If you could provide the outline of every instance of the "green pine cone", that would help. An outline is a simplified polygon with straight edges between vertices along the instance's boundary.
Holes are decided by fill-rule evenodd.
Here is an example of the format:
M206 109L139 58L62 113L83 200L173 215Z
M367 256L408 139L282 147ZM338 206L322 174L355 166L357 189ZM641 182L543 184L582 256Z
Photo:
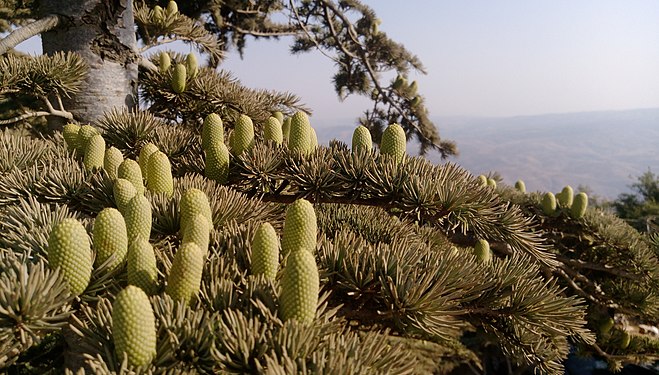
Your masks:
M492 259L489 242L483 239L479 239L476 244L474 248L474 253L478 259L484 263L489 263Z
M136 192L141 195L144 193L144 188L143 179L141 171L139 164L135 161L131 159L125 159L119 166L117 171L117 175L119 179L125 179L131 182L135 188Z
M130 201L137 193L137 192L132 182L122 178L117 178L114 183L113 190L115 204L120 212L125 216L125 210L128 205Z
M163 8L158 5L154 6L153 11L151 18L154 23L162 23L164 20L164 12Z
M352 138L352 152L370 152L372 148L372 138L369 130L365 126L361 125L354 130Z
M283 142L284 144L288 144L290 134L291 122L292 118L291 117L287 117L282 124L282 128Z
M162 75L163 74L167 72L171 66L171 59L170 55L166 52L165 53L164 51L160 53L159 58L159 71Z
M111 148L106 149L104 155L103 167L108 175L110 179L115 180L118 176L118 166L122 163L124 159L121 151L114 147L109 147Z
M158 274L156 258L152 245L147 240L142 237L138 237L133 239L130 245L127 256L127 278L128 284L137 286L143 290L148 295L156 294L158 290Z
M318 147L318 142L317 135L314 128L312 127L310 127L310 153Z
M197 214L203 215L208 221L211 230L212 229L213 220L212 213L208 199L204 192L195 188L190 188L182 194L179 205L180 207L180 222L181 234L185 233L185 228L188 223L190 223Z
M399 125L394 123L388 126L385 130L382 136L381 145L380 149L382 154L391 155L398 162L403 161L406 153L406 139L404 129Z
M72 123L67 123L63 128L63 136L68 150L73 151L77 150L78 146L78 133L81 127L79 125Z
M178 7L177 3L173 0L170 0L167 6L167 15L169 16L178 13Z
M117 357L121 360L127 355L129 365L140 366L149 364L155 356L157 339L154 313L148 297L143 290L135 286L130 285L118 293L113 303L112 316L112 334Z
M316 247L317 235L317 224L315 212L311 203L304 199L298 199L288 207L286 214L283 233L282 241L281 245L284 256L288 255L291 251L303 250L314 253Z
M84 165L86 170L90 171L94 169L98 169L103 168L104 163L105 149L105 141L101 135L97 134L92 137L87 143L85 150L84 157Z
M520 179L515 184L515 188L519 191L523 193L526 193L526 189L524 181Z
M138 162L142 176L146 180L148 180L148 161L150 156L157 151L159 151L158 147L150 142L142 146L138 159Z
M211 226L207 218L202 213L198 213L187 223L183 232L182 241L183 244L188 243L195 243L204 254L207 254L208 250Z
M201 249L194 243L192 242L181 245L174 258L167 281L166 293L171 296L173 300L177 300L187 304L190 304L197 294L199 292L205 256Z
M307 251L299 250L291 253L288 257L283 272L281 284L281 293L279 298L280 306L280 315L283 320L288 320L293 319L303 324L311 324L314 319L318 302L319 286L319 276L315 260L313 255Z
M587 209L588 203L588 197L586 193L580 191L574 198L571 208L570 212L572 217L576 219L582 218L585 214Z
M141 236L146 239L150 238L152 222L152 210L150 202L141 194L136 194L129 202L125 209L124 215L127 231L129 241L133 241L137 236Z
M227 181L229 170L230 155L225 143L218 143L217 145L213 145L206 150L205 171L205 176L210 179L215 181L221 184L225 184Z
M92 137L98 134L100 134L97 129L90 125L84 125L80 127L78 133L77 142L77 148L78 154L84 156L86 150L87 144Z
M497 181L492 178L488 178L487 181L487 186L491 187L495 189L496 189L497 185Z
M181 63L175 64L174 70L172 74L171 81L170 83L173 91L179 94L185 91L186 86L187 72L186 66Z
M484 175L479 175L478 178L479 183L483 186L487 186L488 184L488 178Z
M598 329L599 333L602 335L608 334L614 326L615 322L613 318L607 316L607 317L602 320L599 324Z
M270 116L266 121L264 127L264 140L270 140L280 146L283 142L283 138L282 127L280 122L277 118Z
M87 287L90 281L93 265L92 253L88 234L82 224L76 220L71 218L67 218L58 223L50 233L48 241L48 260L50 268L54 270L58 268L63 277L67 282L71 293L76 296L82 294Z
M112 256L115 256L108 268L109 273L121 266L125 260L128 249L128 238L126 226L123 215L117 209L108 207L101 210L94 221L93 230L93 248L96 253L96 258L93 266L98 267Z
M558 203L561 207L565 208L569 208L572 206L574 199L574 194L573 190L571 186L567 185L562 189L561 193L556 195L557 200L558 198Z
M223 123L220 116L215 113L210 113L204 120L202 130L202 149L206 150L212 145L216 145L220 143L224 143L224 132Z
M189 53L186 57L186 63L185 61L188 76L191 78L195 78L198 73L198 64L196 56L194 53Z
M279 121L280 127L283 125L284 119L283 113L279 111L276 111L272 113L272 116L276 118Z
M232 135L230 140L231 150L234 155L239 155L246 150L251 147L254 141L254 128L252 120L247 116L243 114L239 118L236 122L234 128Z
M279 265L279 240L276 232L272 225L266 222L260 225L256 232L252 242L251 271L253 275L263 274L268 280L274 280L276 276Z
M301 111L298 111L292 116L290 126L288 142L288 148L292 151L301 153L307 156L312 150L312 143L311 126L307 114Z
M166 193L170 198L173 194L173 180L170 161L164 153L157 151L150 156L148 161L147 176L147 186L150 191L156 193Z
M555 196L552 192L548 192L543 195L543 197L541 203L542 208L543 212L547 215L552 215L555 213L557 205L556 202Z

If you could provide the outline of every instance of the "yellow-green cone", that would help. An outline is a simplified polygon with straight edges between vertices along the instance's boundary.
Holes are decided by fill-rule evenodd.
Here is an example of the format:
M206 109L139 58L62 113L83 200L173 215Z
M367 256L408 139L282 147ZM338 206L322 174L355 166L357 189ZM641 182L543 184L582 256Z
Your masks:
M131 182L135 188L136 192L141 195L142 195L144 191L144 187L142 175L141 170L139 164L135 161L131 159L125 159L119 166L117 171L117 175L119 179L125 179Z
M202 130L202 149L206 150L212 145L216 145L224 142L224 132L223 123L220 116L215 113L210 113L204 120Z
M246 150L252 146L254 139L254 127L251 118L243 114L242 114L236 122L234 128L231 138L231 150L234 155L239 155Z
M383 133L380 148L381 153L387 155L391 155L397 162L401 162L404 158L406 153L406 139L404 129L399 125L395 123L388 126Z
M121 360L127 355L129 365L140 366L149 364L155 356L157 339L154 313L147 294L141 289L135 286L130 285L118 293L113 305L112 318L112 332L116 355Z
M314 128L312 127L310 127L310 152L316 149L318 145L318 141L316 133Z
M281 128L281 125L283 125L284 119L283 113L279 111L276 111L272 113L272 117L275 117L279 122Z
M174 70L172 74L171 80L171 84L172 90L176 93L180 93L184 92L186 87L187 71L186 67L183 63L179 63L175 65Z
M195 78L198 73L198 64L195 53L189 53L186 57L186 65L187 73L190 78Z
M163 74L167 72L171 66L171 59L168 53L164 51L160 53L159 58L159 70L161 74Z
M155 5L153 9L152 20L155 24L160 23L164 21L164 12L163 8L158 5Z
M125 209L124 215L127 231L129 241L132 241L135 237L141 236L146 239L150 238L152 222L152 210L150 202L141 194L136 194L130 201Z
M94 169L98 169L103 168L104 163L105 147L105 142L103 138L100 134L96 134L88 141L85 149L84 158L84 165L86 170L90 171Z
M483 186L487 186L488 184L488 178L484 175L479 175L478 178L479 183Z
M288 147L291 151L298 152L307 155L312 151L311 130L309 119L306 113L299 111L292 116L290 128L289 132Z
M138 164L139 164L142 176L146 180L148 180L148 161L150 156L157 151L159 151L158 147L154 143L149 142L141 148L138 160Z
M169 16L178 13L178 7L176 2L172 0L170 0L167 6L167 15Z
M182 243L195 243L204 254L207 254L211 227L207 218L203 214L199 213L194 216L186 225L183 234Z
M49 236L48 243L48 260L50 268L54 270L59 268L62 275L68 284L70 292L74 295L77 296L84 292L90 280L93 266L92 254L89 237L83 225L75 219L69 218L63 220L54 227Z
M79 155L84 155L86 148L88 142L91 138L99 133L97 129L90 125L84 125L80 127L78 132L77 145L77 150Z
M372 147L372 138L370 132L367 128L361 125L354 130L352 138L352 152L367 152L371 151Z
M156 258L152 245L147 240L142 237L138 237L133 239L128 250L127 259L127 278L128 284L137 286L143 290L146 294L151 295L156 294L158 290L158 274Z
M114 200L117 207L120 212L125 216L125 209L130 201L137 193L137 192L132 182L122 178L119 178L115 180L113 188Z
M124 159L121 151L114 147L109 147L111 148L106 149L104 155L103 167L111 180L117 179L118 175L118 170L119 166L123 161Z
M195 297L199 291L201 280L205 256L201 249L194 243L191 242L181 245L174 258L167 281L166 293L176 300L189 304Z
M479 239L475 245L474 249L474 253L479 260L485 263L489 263L491 260L492 255L491 254L489 242L483 239Z
M515 188L519 191L525 194L526 190L525 184L523 180L518 180L515 184Z
M211 229L213 227L212 223L213 223L212 213L208 199L208 198L204 192L195 188L190 188L183 193L179 204L180 208L180 223L181 233L183 234L185 230L185 226L192 221L193 218L198 214L203 215L208 220Z
M94 221L93 232L93 248L96 253L96 258L94 264L95 267L100 267L109 257L114 256L114 260L112 260L107 270L110 272L122 265L125 260L128 249L128 239L126 226L123 215L117 209L108 207L101 210Z
M588 203L588 197L586 193L580 191L574 198L571 208L571 216L576 219L582 218L585 214L587 209Z
M205 171L205 176L210 179L219 183L223 184L227 182L230 158L229 151L224 143L218 143L217 145L213 145L206 150Z
M277 118L270 116L266 121L264 125L264 139L272 141L278 145L281 145L283 142L283 137L282 128L281 124Z
M574 198L574 193L572 188L569 184L562 189L561 193L557 194L556 197L560 206L561 207L565 208L569 208L572 206Z
M291 252L299 250L303 250L314 253L316 247L317 233L317 224L315 212L311 203L304 199L298 199L287 208L282 240L282 251L285 256Z
M290 133L291 121L291 117L287 117L282 124L282 128L283 142L284 144L288 144Z
M251 272L254 275L263 274L268 280L274 280L276 276L279 265L279 240L276 232L272 225L266 222L260 225L254 236L252 243Z
M496 180L495 180L492 178L488 178L487 181L487 186L494 188L498 187L497 186Z
M67 123L63 128L63 135L67 148L67 150L71 151L75 151L78 147L78 133L80 129L79 125L72 123Z
M150 156L148 161L147 184L149 191L156 193L164 193L168 196L171 197L173 193L173 180L170 161L164 153L157 151Z
M543 197L541 203L542 208L543 212L547 215L552 215L555 213L556 209L556 201L555 196L552 192L548 192L543 195Z
M283 320L288 320L293 319L303 324L311 324L315 316L318 301L319 287L319 275L314 257L310 252L299 250L291 253L288 257L283 272L281 284L281 293L279 298L280 306L280 315Z

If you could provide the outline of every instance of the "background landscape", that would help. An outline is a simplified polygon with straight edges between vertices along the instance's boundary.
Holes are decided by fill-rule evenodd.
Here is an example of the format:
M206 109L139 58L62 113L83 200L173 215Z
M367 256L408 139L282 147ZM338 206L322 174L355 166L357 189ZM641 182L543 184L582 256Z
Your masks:
M649 169L656 173L659 169L659 108L619 111L606 111L507 117L441 117L433 119L438 127L442 137L456 141L461 155L450 159L477 175L483 173L498 171L506 183L512 185L518 179L523 179L529 191L537 190L559 192L567 183L576 189L579 185L588 186L594 193L604 198L615 199L618 194L631 191L628 187L640 175ZM350 144L355 119L351 118L334 121L320 121L314 124L321 142L326 143L333 137ZM412 154L416 153L416 146L410 142L407 150ZM435 162L441 162L438 156L430 154L430 158Z

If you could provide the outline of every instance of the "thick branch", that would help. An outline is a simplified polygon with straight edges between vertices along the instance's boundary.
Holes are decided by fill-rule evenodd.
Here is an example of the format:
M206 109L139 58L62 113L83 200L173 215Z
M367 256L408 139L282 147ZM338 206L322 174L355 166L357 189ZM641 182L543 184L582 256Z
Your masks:
M10 49L28 39L51 29L57 26L59 22L59 17L56 15L50 15L31 23L12 32L6 37L0 41L0 55L4 54Z

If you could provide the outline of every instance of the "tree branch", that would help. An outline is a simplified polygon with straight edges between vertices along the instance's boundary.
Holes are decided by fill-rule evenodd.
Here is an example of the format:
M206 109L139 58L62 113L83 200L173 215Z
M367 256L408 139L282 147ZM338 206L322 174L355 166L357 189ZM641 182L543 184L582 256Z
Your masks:
M27 112L21 115L13 117L8 119L0 120L0 125L6 125L24 120L29 118L49 115L61 117L69 120L73 120L73 114L67 111L62 107L62 103L60 98L58 94L57 99L61 109L59 110L54 108L51 102L47 97L43 96L38 96L44 103L48 111Z
M13 31L6 37L0 40L0 55L5 54L10 49L30 38L56 27L60 20L58 15L49 15Z

